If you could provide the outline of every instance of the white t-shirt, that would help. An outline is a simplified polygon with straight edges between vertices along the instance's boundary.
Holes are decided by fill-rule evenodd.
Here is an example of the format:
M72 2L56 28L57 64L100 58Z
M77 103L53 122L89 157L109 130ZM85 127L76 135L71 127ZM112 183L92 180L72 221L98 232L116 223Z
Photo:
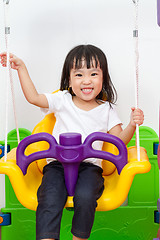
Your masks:
M66 90L62 91L52 94L45 94L48 101L49 107L48 109L43 108L41 109L44 114L54 113L56 118L56 122L53 131L53 135L56 139L59 144L59 135L62 133L71 132L80 133L82 136L82 142L84 142L85 138L90 134L94 132L103 132L107 133L110 129L117 125L122 123L118 117L114 106L110 107L109 103L105 102L99 105L93 109L88 111L83 110L79 108L73 103L71 94ZM90 162L101 167L101 159L90 158L83 161ZM95 141L93 144L93 148L97 150L102 150L103 141ZM53 161L55 159L48 159L47 162Z

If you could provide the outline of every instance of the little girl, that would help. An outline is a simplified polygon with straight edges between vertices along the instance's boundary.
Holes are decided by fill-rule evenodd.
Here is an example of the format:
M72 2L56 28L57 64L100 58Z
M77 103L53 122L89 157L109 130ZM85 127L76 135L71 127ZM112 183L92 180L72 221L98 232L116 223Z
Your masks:
M22 60L18 58L14 55L10 53L10 63L12 68L17 70L23 92L28 102L41 108L45 114L54 113L56 118L56 123L53 131L53 135L58 142L60 133L71 132L81 133L83 141L91 132L107 132L119 137L126 144L130 141L135 131L136 124L141 125L144 119L143 112L139 109L132 108L130 120L128 126L122 131L121 122L117 115L113 104L116 100L116 92L109 75L106 57L104 53L97 47L90 45L81 45L72 49L67 56L64 64L62 73L60 91L54 94L39 94L30 78L26 67ZM36 213L36 240L45 239L59 239L60 227L62 214L67 198L67 192L64 180L64 171L62 165L54 159L48 159L48 164L44 167L42 183L38 190L38 205ZM91 158L83 161L80 165L78 178L74 198L74 214L72 224L72 228L73 240L81 240L89 238L94 220L95 212L97 205L97 201L103 193L104 185L104 181L102 175L101 159L92 159ZM6 66L6 52L0 54L2 66ZM96 142L94 148L98 150L102 149L102 142Z

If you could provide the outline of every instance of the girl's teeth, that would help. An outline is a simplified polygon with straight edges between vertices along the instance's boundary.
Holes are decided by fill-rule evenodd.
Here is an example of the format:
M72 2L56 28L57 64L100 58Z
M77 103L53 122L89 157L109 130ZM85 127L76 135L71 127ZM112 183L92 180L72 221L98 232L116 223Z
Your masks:
M91 89L82 89L83 92L91 92L93 90Z

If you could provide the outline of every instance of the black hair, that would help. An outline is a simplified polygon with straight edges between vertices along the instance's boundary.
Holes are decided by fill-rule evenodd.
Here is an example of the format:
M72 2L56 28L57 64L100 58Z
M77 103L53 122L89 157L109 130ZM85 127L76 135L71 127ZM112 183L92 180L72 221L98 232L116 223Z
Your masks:
M106 57L102 50L92 45L79 45L74 48L70 51L66 57L63 67L61 79L60 90L69 90L69 91L74 97L74 94L72 90L70 90L69 86L70 72L72 68L78 69L82 67L82 59L86 60L86 65L88 69L92 67L96 67L99 66L103 73L103 85L102 90L96 98L102 100L107 101L110 103L115 103L117 99L117 93L115 88L111 80L108 69L108 65Z

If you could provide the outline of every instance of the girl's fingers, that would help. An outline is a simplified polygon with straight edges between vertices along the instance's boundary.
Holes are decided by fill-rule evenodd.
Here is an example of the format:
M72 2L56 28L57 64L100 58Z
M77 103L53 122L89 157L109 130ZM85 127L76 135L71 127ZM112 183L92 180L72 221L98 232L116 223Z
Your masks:
M0 52L0 56L7 56L7 52L2 52L1 54ZM11 53L8 55L13 56L13 54Z
M7 59L7 53L5 52L1 53L0 54L0 58L3 59ZM10 56L10 59L14 57L14 56L11 52L9 56Z
M141 125L142 124L144 120L144 116L142 115L138 115L140 116L135 116L135 118L133 119L136 124Z
M6 52L2 52L4 53L0 53L0 55L1 57L6 56Z
M3 53L0 53L0 57L1 61L0 61L2 65L2 66L6 66L7 62L7 55L4 51ZM12 63L14 59L14 55L12 54L10 54L10 60L9 58L10 63Z
M131 108L132 112L132 120L133 120L135 124L142 125L144 120L144 115L142 110L138 108L137 109L134 107Z

